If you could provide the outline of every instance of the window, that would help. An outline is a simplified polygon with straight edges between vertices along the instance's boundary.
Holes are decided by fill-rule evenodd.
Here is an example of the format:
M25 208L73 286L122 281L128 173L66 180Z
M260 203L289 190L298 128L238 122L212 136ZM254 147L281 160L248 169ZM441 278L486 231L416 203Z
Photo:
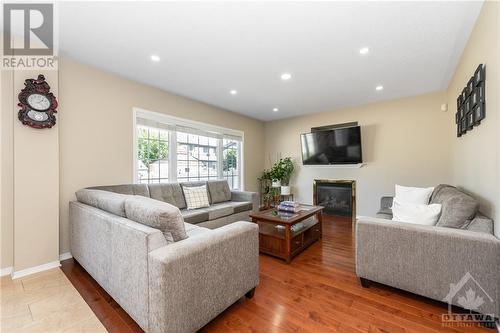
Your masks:
M240 188L239 183L240 178L239 173L239 159L240 141L232 140L224 138L223 141L223 154L222 152L223 160L223 178L227 180L229 184L230 188Z
M139 183L155 183L168 182L168 153L169 149L168 132L162 129L152 128L140 125L138 125L137 128L137 179Z
M135 109L135 147L134 176L137 183L151 183L197 181L221 179L226 179L231 189L242 189L242 152L243 132L222 128L147 111Z
M213 180L218 179L217 165L218 157L217 153L218 139L208 137L204 136L177 132L177 181Z

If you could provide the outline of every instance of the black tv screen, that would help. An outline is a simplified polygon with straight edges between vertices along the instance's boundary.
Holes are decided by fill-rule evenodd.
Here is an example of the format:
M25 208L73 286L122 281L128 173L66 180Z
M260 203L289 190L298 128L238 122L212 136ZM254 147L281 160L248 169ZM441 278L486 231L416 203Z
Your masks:
M359 126L354 127L340 128L336 129L319 131L303 134L301 136L302 159L304 165L320 165L343 164L353 164L362 163L361 131Z

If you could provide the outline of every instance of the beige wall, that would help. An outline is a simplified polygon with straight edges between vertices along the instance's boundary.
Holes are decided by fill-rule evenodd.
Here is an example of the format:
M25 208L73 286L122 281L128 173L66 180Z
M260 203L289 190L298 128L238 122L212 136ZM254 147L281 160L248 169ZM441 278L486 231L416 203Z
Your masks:
M15 72L9 71L2 71L2 111L1 115L2 125L2 144L1 201L2 243L1 268L13 267L14 272L59 260L59 163L58 124L51 129L35 129L22 125L17 119L17 113L19 109L17 96L24 87L24 80L30 78L36 78L40 73L44 74L51 87L51 91L58 96L58 71L30 71L20 70Z
M299 201L312 203L312 179L351 179L357 181L357 214L362 215L374 215L379 207L379 198L384 195L393 195L395 184L419 186L431 186L450 181L449 168L449 148L450 139L447 132L449 117L448 113L440 111L440 107L446 100L446 93L434 93L421 96L407 98L364 106L310 115L289 119L270 122L265 124L266 140L266 165L269 166L269 160L275 161L277 154L294 158L297 169L291 181L292 189L296 194ZM310 132L310 127L349 122L358 121L362 129L362 143L364 166L358 169L348 168L337 168L325 166L302 166L300 154L300 134Z
M13 126L14 112L12 112L13 100L13 71L7 71L5 70L1 72L1 115L0 128L1 134L0 139L1 163L0 186L1 184L0 199L1 237L1 254L0 258L1 262L1 268L13 267L13 230L14 226L13 221Z
M447 91L450 110L447 121L450 140L452 182L481 199L481 210L496 220L496 235L500 236L500 215L498 207L500 203L499 194L500 194L498 174L500 170L498 161L500 148L498 131L500 130L500 23L500 2L487 1L484 5ZM486 64L486 117L480 125L460 138L456 138L456 129L453 118L456 111L456 99L480 63Z
M69 251L68 202L74 199L74 191L84 187L94 185L129 183L133 182L133 146L132 111L135 107L243 131L245 139L244 152L245 187L249 190L257 190L257 178L263 166L264 126L262 122L185 98L151 87L140 84L81 64L71 59L63 57L60 64L60 141L60 227L61 253Z

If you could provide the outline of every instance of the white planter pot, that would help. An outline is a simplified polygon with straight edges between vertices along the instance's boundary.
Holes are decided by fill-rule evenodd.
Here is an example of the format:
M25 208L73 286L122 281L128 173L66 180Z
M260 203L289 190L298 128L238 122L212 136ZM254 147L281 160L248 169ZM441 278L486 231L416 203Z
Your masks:
M281 187L281 181L279 180L275 181L272 181L272 187L277 187L275 188Z
M289 186L281 186L281 195L290 195L291 189L291 187Z

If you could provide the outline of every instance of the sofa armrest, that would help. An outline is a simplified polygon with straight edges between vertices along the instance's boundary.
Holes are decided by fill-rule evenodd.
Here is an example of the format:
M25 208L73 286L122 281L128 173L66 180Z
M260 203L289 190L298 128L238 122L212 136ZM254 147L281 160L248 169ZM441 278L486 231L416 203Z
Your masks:
M149 332L193 332L198 330L229 306L259 284L259 260L258 225L248 222L236 222L217 229L177 242L156 250L149 254Z
M259 196L257 192L240 191L232 190L231 193L231 201L248 201L252 202L253 209L251 210L254 212L258 212L260 203L259 200Z
M389 209L391 209L393 202L393 197L391 196L382 196L380 202L380 210Z
M356 272L358 276L412 292L441 301L445 299L450 291L450 284L457 284L468 272L493 300L482 309L483 313L494 313L498 316L500 312L500 275L497 270L500 265L500 240L493 235L465 230L439 227L410 224L368 217L359 217L356 226ZM456 300L452 300L453 304L457 305Z

